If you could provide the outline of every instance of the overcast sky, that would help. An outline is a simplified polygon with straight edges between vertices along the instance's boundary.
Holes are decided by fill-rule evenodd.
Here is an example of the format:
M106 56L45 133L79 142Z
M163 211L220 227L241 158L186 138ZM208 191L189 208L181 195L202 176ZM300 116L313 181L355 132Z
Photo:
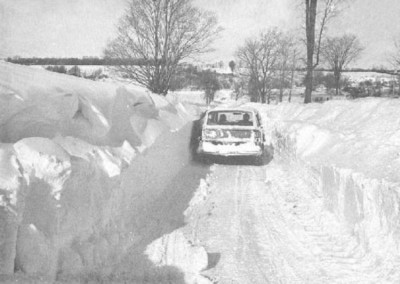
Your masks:
M0 57L16 56L61 57L100 56L107 42L112 38L118 20L124 11L126 0L0 0ZM215 51L204 59L208 61L231 60L235 50L246 38L257 34L262 30L272 26L277 26L283 29L297 29L298 34L304 32L298 28L301 20L301 13L303 8L301 0L194 0L195 4L203 8L215 11L224 30L215 44ZM362 57L357 65L364 67L384 64L386 56L393 46L393 39L396 35L400 35L400 0L348 0L347 6L337 19L330 24L328 32L333 35L347 32L356 34L366 48Z

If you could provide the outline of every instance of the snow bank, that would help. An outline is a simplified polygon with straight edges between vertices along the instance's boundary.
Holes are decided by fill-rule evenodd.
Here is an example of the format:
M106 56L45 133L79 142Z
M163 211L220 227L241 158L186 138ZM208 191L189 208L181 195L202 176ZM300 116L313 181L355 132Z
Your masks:
M358 248L377 263L393 261L399 253L400 237L399 219L400 193L399 181L400 159L400 116L398 112L400 100L369 98L355 101L333 101L322 104L288 104L260 107L265 114L265 127L271 131L276 157L289 162L303 175L316 190L315 194L323 198L327 214L323 214L320 221L326 229L334 231L327 216L332 216L340 221L343 230L354 236L358 243ZM387 270L384 275L390 274Z
M291 150L296 157L318 164L329 164L341 168L348 168L366 175L371 178L384 179L391 182L399 182L400 178L398 174L400 167L400 118L398 111L400 104L399 100L369 98L361 100L328 102L323 104L310 104L306 106L301 104L283 104L279 106L272 106L266 111L269 118L277 125L279 134L290 140L295 148Z
M143 240L156 240L163 235L153 233L159 225L148 213L153 210L152 204L164 194L165 186L190 162L189 145L193 114L180 103L175 103L148 93L141 89L95 82L42 70L0 62L0 146L0 274L13 274L15 270L32 275L41 275L50 281L57 279L69 281L71 276L80 278L107 277L122 267L132 273L126 277L135 276L135 266L126 267L122 260L128 258L140 259L145 268L153 265L143 254L144 249L135 251L136 255L128 255L128 250L148 244ZM184 247L185 240L181 239L176 246ZM165 207L173 206L168 203Z
M13 143L25 137L33 137L37 136L51 138L57 135L77 137L96 145L115 145L119 146L126 140L133 146L142 145L143 133L146 129L147 121L151 119L158 119L158 111L150 95L143 90L137 89L130 91L121 85L101 83L47 71L1 62L0 67L0 89L2 94L0 108L0 142Z

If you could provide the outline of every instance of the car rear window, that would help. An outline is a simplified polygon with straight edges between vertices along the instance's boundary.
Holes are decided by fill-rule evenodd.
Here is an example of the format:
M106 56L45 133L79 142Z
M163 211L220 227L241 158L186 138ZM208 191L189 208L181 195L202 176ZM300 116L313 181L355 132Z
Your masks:
M254 117L252 112L242 111L210 111L207 116L207 125L228 125L249 126L253 126L254 122Z

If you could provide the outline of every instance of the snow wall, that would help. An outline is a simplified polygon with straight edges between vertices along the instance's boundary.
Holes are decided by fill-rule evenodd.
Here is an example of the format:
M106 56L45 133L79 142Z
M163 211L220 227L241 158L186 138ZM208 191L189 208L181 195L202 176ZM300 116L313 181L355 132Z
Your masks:
M132 280L131 274L149 279L143 252L149 239L167 231L155 233L161 225L159 215L151 214L155 202L164 196L165 187L190 161L189 146L192 116L183 105L146 92L139 88L127 88L116 85L100 83L23 66L0 62L0 253L0 275L12 275L2 280L15 279L16 273L38 277L41 282L59 280L71 281L71 275L80 279L104 279L119 269L127 275L114 281ZM180 246L187 250L192 249L180 235ZM126 259L136 259L125 269L120 269ZM154 272L163 275L184 273L175 268L175 272ZM199 255L204 258L205 251ZM188 253L190 259L196 259Z
M298 172L305 177L315 191L315 195L322 199L327 215L322 212L320 222L326 229L335 233L334 225L330 220L335 219L342 228L336 232L345 230L357 241L353 253L364 255L373 262L378 263L394 260L399 253L400 237L400 193L399 180L400 118L398 114L400 102L396 100L374 98L354 101L339 101L327 103L323 105L317 104L302 105L298 104L287 104L265 108L267 114L265 125L271 132L276 158L291 163Z

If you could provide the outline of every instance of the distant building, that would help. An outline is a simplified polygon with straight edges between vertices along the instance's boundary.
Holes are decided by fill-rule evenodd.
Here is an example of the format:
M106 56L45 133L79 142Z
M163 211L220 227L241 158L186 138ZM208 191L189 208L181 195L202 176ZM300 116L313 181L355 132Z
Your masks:
M328 94L313 94L312 97L312 102L316 102L320 103L331 100L332 98L332 96Z

